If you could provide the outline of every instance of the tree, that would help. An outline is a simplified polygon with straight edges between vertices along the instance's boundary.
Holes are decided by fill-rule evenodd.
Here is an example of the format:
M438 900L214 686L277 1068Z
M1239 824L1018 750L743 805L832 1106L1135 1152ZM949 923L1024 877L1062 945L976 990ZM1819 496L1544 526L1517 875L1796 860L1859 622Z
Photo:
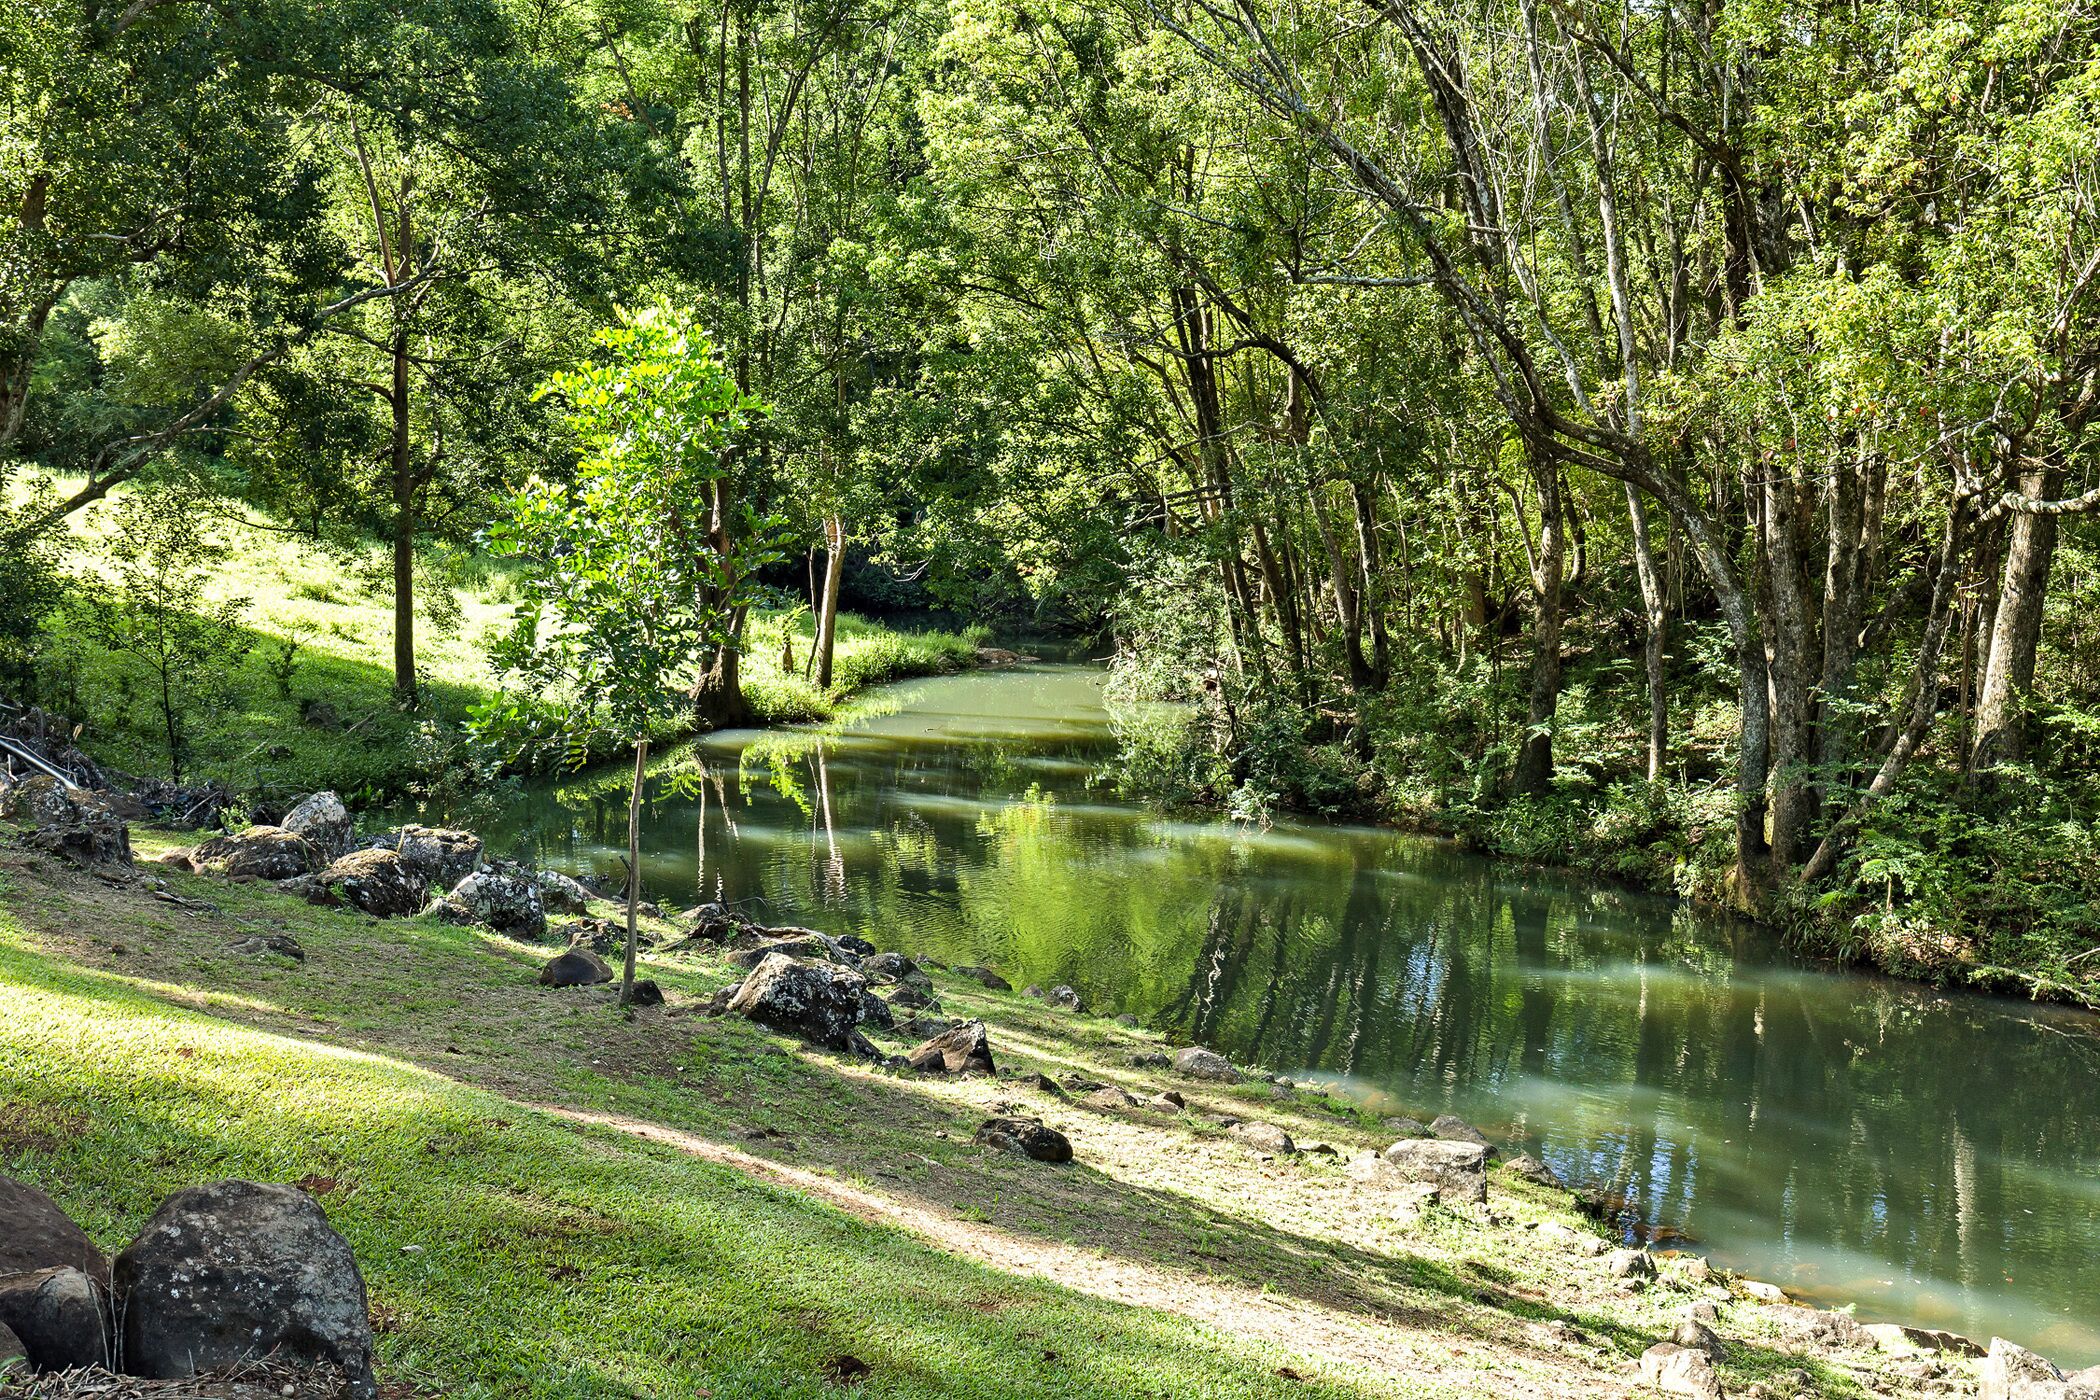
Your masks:
M507 504L507 512L488 533L493 548L527 563L513 630L493 654L495 663L538 690L565 698L575 732L604 731L634 752L628 823L627 940L620 1001L631 1003L635 974L641 799L651 735L673 718L702 654L732 645L732 615L748 603L743 591L751 560L770 558L775 525L757 517L744 521L745 569L736 574L715 548L708 513L737 461L737 441L765 411L764 405L739 389L711 343L688 314L662 304L621 318L595 335L603 357L554 375L542 392L560 397L584 452L568 482L535 475Z
M105 650L128 657L147 674L161 718L172 781L181 783L189 748L189 719L196 707L227 693L231 675L255 643L242 621L249 601L241 597L213 603L205 596L213 565L225 559L226 548L200 527L194 502L176 494L138 493L118 502L106 552L113 577L103 587L90 589L82 603L86 633Z

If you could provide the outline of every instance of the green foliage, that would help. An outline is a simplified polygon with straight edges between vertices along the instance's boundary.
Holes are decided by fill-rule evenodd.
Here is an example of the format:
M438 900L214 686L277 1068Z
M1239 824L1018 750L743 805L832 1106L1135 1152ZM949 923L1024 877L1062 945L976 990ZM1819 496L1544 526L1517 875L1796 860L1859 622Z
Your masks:
M108 554L109 580L88 586L79 603L83 633L106 652L128 659L143 682L144 698L159 713L170 777L180 783L190 754L190 732L196 711L221 701L230 691L232 673L252 648L253 640L242 624L249 600L240 597L207 603L204 590L211 571L225 560L226 550L197 517L198 502L181 496L141 495L128 498L118 506Z
M566 723L579 735L600 728L626 744L639 744L677 707L704 650L733 645L732 620L750 575L733 573L709 537L708 502L726 473L732 443L765 409L740 390L691 316L662 304L623 316L595 336L605 358L555 375L546 391L560 395L585 454L567 482L536 477L508 502L507 516L489 529L495 552L525 562L514 628L491 655L499 669L515 673L528 690L564 696ZM775 524L747 509L743 530L746 570L768 558Z

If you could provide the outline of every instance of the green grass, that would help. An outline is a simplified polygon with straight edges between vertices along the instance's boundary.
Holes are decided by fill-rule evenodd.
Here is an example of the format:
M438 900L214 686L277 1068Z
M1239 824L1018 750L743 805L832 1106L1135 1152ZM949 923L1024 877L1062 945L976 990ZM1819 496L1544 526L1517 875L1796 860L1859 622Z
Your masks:
M332 787L357 804L397 795L426 769L446 761L443 741L475 703L496 693L499 682L486 661L487 641L508 622L516 584L509 569L478 557L455 560L447 583L419 581L417 656L423 703L420 712L403 712L392 701L393 603L385 557L374 547L345 560L298 537L236 522L213 525L231 553L210 584L211 601L247 598L251 648L224 699L194 714L189 779L218 779L242 791L284 795ZM828 719L841 699L868 685L973 665L979 633L905 631L842 614L830 693L781 670L781 630L794 627L798 663L809 654L812 621L805 612L755 615L742 666L747 696L762 723ZM169 761L152 687L142 667L73 634L61 612L44 665L45 702L88 724L82 744L101 761L141 776L166 776ZM101 519L98 506L75 517L70 565L80 573L95 569ZM340 728L302 723L307 707L324 703L341 718ZM282 681L271 668L292 647L290 676ZM684 730L674 726L659 737L676 739Z

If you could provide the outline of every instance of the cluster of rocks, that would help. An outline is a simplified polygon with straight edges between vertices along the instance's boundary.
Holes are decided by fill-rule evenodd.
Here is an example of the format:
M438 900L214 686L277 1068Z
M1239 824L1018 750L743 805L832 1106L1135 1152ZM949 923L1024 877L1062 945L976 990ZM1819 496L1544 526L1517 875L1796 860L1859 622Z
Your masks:
M128 824L110 796L42 774L0 786L0 816L28 822L32 827L25 839L30 848L90 866L133 866Z
M212 837L192 849L170 852L162 862L178 869L230 879L268 881L315 904L352 909L378 919L423 914L453 923L481 926L522 941L540 941L549 937L549 914L585 914L595 891L573 877L487 856L482 838L466 830L409 824L359 839L352 815L334 792L321 792L301 800L278 821Z
M45 1193L25 1183L0 1176L0 1375L13 1363L46 1373L93 1367L156 1380L179 1380L268 1359L312 1373L325 1389L358 1400L374 1397L373 1344L365 1287L352 1250L310 1196L294 1187L233 1180L186 1188L164 1199L136 1239L111 1261Z

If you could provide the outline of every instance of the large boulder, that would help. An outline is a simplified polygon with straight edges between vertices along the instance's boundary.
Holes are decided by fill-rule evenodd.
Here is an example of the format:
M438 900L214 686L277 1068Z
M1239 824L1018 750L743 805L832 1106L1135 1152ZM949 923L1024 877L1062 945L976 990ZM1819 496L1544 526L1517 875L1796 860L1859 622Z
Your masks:
M334 791L322 791L307 796L286 813L279 825L284 829L306 838L332 857L339 856L349 849L353 832L353 819L348 809Z
M102 816L79 822L41 825L28 835L28 844L31 848L84 865L132 865L134 861L127 825L113 816Z
M1980 1400L2100 1400L2100 1366L2068 1377L2045 1357L1996 1336L1980 1369Z
M479 868L485 849L481 839L470 831L409 824L372 839L366 845L396 851L410 870L431 888L449 890Z
M1428 1139L1403 1139L1386 1148L1380 1156L1403 1180L1434 1184L1446 1200L1465 1200L1477 1203L1486 1201L1487 1149L1477 1144L1432 1138Z
M1223 1055L1201 1047L1186 1047L1173 1056L1173 1066L1176 1071L1188 1077L1219 1082L1238 1082L1240 1074Z
M982 1021L969 1021L955 1026L923 1042L908 1053L906 1059L912 1069L926 1072L996 1074L985 1025Z
M511 937L529 941L541 940L547 930L547 921L538 886L531 878L501 871L487 870L474 872L461 879L429 912L447 922L480 924Z
M1495 1148L1492 1142L1475 1127L1455 1115L1445 1114L1437 1117L1430 1126L1432 1132L1437 1138L1476 1145L1487 1149L1489 1157L1495 1156Z
M279 881L315 873L327 863L324 851L309 839L277 826L258 825L237 834L216 836L199 845L190 854L190 866L199 873Z
M1064 1135L1032 1118L994 1117L981 1124L974 1134L974 1140L981 1145L1044 1162L1060 1163L1072 1161L1072 1151L1069 1141Z
M92 790L68 786L47 775L39 774L0 788L0 816L22 819L39 826L68 826L111 815L111 808L106 800Z
M820 1046L841 1051L855 1049L860 1041L858 1029L864 1014L865 979L855 970L826 963L805 962L775 951L755 966L730 998L726 1010Z
M538 980L543 985L554 987L573 987L603 984L612 981L614 975L609 965L588 947L579 945L570 948L544 964Z
M109 1262L100 1249L42 1190L15 1179L0 1175L0 1277L60 1267L77 1268L105 1285L109 1277Z
M58 1267L0 1277L0 1325L18 1337L29 1364L39 1370L57 1371L86 1366L108 1365L111 1359L109 1315L104 1289L84 1271L71 1267Z
M589 902L593 897L591 891L579 881L563 873L550 870L541 870L535 875L543 908L549 912L568 915L582 915L588 912Z
M379 918L412 916L421 910L427 901L427 887L393 849L369 848L348 852L316 874L285 882L283 887L317 904L348 906Z
M121 1305L123 1361L127 1371L153 1379L177 1379L266 1355L300 1366L326 1365L340 1373L348 1394L366 1400L376 1395L366 1291L352 1250L311 1197L294 1187L233 1180L188 1188L168 1197L115 1264L114 1283Z

